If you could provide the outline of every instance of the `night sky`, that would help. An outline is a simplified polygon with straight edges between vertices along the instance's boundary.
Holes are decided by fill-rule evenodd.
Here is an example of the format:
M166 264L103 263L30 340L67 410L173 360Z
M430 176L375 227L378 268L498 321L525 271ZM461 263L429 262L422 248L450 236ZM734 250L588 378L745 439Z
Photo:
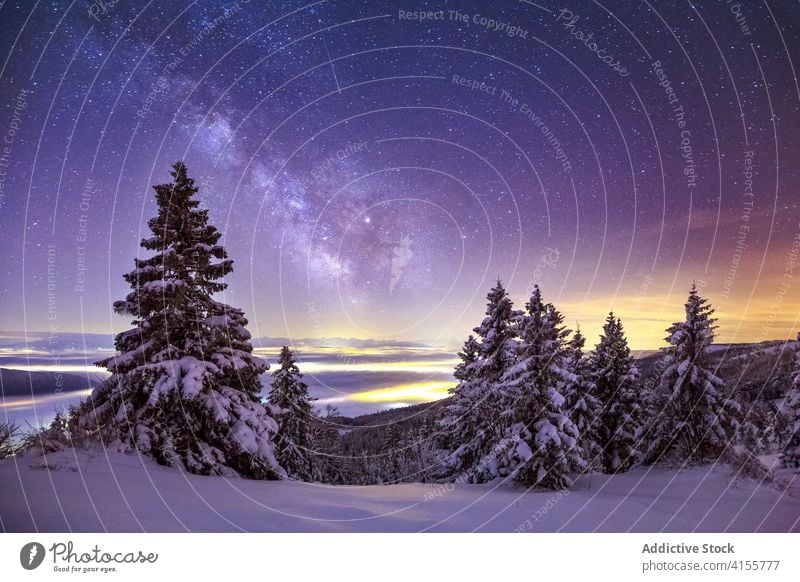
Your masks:
M128 291L121 275L130 270L155 207L152 185L169 181L169 165L184 159L235 263L224 301L245 308L254 336L401 339L448 345L460 342L483 315L486 293L499 275L521 307L534 282L593 342L610 307L622 317L634 349L661 346L665 328L680 315L693 278L718 309L721 341L781 340L797 333L800 302L800 241L799 157L800 89L793 65L800 65L800 5L787 2L527 2L140 2L67 2L1 2L0 7L0 246L0 330L113 333L130 323L112 313L110 304Z

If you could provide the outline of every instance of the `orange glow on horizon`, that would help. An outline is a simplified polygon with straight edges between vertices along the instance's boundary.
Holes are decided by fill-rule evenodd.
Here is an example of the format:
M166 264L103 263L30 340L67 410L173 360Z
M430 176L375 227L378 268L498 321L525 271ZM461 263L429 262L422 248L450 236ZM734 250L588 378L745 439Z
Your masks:
M54 393L29 397L24 396L20 397L10 397L0 398L0 409L13 410L28 408L38 405L40 406L51 402L55 402L66 399L72 399L78 397L84 397L89 396L94 389L90 388L85 390Z
M428 382L407 383L380 389L362 391L335 397L318 400L322 404L350 401L369 403L382 403L403 401L428 402L439 400L447 397L449 389L455 386L455 382L427 381Z

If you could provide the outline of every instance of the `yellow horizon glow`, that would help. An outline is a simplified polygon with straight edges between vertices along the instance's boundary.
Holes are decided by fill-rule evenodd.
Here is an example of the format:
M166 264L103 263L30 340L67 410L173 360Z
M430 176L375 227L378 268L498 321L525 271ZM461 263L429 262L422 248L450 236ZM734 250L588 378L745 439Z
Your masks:
M587 340L587 350L592 349L602 331L602 325L610 310L621 319L629 344L634 350L653 350L666 346L667 327L685 318L684 305L686 298L680 293L643 296L622 295L599 297L584 301L565 300L556 302L556 306L565 317L565 325L574 331L577 322ZM748 306L732 300L716 301L714 295L701 291L702 296L708 298L715 313L718 327L715 342L719 344L738 343L756 343L769 340L788 339L795 337L800 319L800 302L796 306L790 301L777 300L773 297L762 299L753 298Z
M367 403L375 403L405 401L430 402L443 399L449 396L448 390L456 385L456 382L434 381L406 383L384 388L362 391L319 400L321 404L351 401Z
M357 355L373 355L382 356L400 351L407 353L419 352L423 353L444 351L448 348L441 346L391 346L365 347L332 346L294 345L290 343L288 347L294 352L328 353L332 354L348 356ZM271 346L273 347L254 347L253 352L257 354L268 355L279 355L283 347Z
M38 395L31 397L21 396L23 397L10 396L0 399L0 409L13 410L32 407L30 406L41 405L61 400L89 396L93 391L92 387L84 390L63 392L56 392L44 395Z
M0 368L11 370L30 372L41 372L64 373L83 373L95 375L111 375L108 371L103 368L91 365L42 364L10 364L6 365L2 364L2 360L0 360Z
M453 372L454 366L460 361L457 357L450 360L428 361L363 362L359 363L299 362L298 367L302 373L311 375L332 372L406 372L426 374L439 373L449 374Z
M303 374L315 374L333 372L401 372L424 373L451 373L456 365L460 360L454 358L450 360L403 362L379 362L351 363L299 362L298 366ZM28 372L77 373L85 373L109 375L107 370L92 366L81 366L37 364L33 365L19 364L9 364L1 367L5 369Z

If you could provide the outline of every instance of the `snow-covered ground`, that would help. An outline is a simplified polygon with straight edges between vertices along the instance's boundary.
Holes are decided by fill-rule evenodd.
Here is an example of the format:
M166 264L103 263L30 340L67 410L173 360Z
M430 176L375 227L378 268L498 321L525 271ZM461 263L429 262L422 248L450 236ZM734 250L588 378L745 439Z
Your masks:
M677 472L656 468L641 468L614 478L597 474L581 479L571 492L529 491L506 486L411 484L363 487L256 481L191 475L128 455L103 451L90 455L68 451L49 456L50 469L41 468L42 458L8 459L0 463L0 528L6 531L266 531L277 532L302 531L329 532L364 531L572 531L709 532L800 531L800 476L793 475L793 488L780 490L768 484L733 478L729 467L704 467Z

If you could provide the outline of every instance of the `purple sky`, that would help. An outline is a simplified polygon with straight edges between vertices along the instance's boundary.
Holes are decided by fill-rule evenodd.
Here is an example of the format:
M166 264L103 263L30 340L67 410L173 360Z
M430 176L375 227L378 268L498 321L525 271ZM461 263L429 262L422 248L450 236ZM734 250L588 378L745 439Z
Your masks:
M128 325L109 308L127 289L120 275L130 269L147 219L154 213L153 184L166 182L170 163L184 159L236 265L225 300L246 309L255 336L395 338L446 344L459 342L482 317L485 294L499 275L521 306L533 281L593 340L603 316L611 306L622 317L634 348L660 346L665 327L680 314L692 278L719 309L721 339L734 342L786 337L797 333L799 270L793 265L792 243L800 234L797 162L800 92L792 63L800 63L798 5L774 2L729 3L637 2L368 2L237 2L106 3L6 2L0 6L0 168L1 330L115 332Z

